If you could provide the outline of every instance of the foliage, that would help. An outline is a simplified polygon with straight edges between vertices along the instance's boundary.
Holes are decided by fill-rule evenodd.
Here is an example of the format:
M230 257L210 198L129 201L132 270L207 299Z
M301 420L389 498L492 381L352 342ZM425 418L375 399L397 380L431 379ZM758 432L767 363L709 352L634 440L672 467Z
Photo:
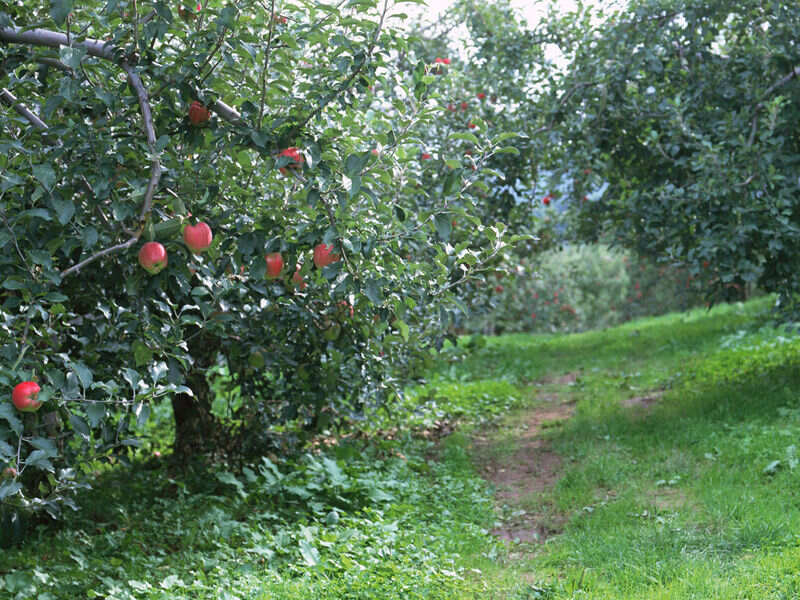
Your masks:
M21 419L6 401L0 401L0 466L15 466L20 476L0 482L0 503L12 510L43 509L56 516L74 488L86 480L94 460L127 461L152 411L171 402L175 421L175 453L183 460L209 453L262 454L268 447L288 451L301 445L312 435L362 418L365 407L391 402L400 379L418 372L442 341L460 309L452 301L454 287L473 277L511 241L501 225L485 225L483 201L461 170L449 172L420 160L420 133L442 114L429 64L404 60L409 44L387 23L388 2L269 4L246 1L200 3L196 12L163 2L9 2L0 9L0 83L4 89L0 138L0 264L3 294L0 306L0 389L9 391L19 380L38 379L45 404L38 414ZM206 254L192 254L179 242L182 226L196 220L208 222L215 236ZM162 242L168 254L168 267L152 277L136 265L138 248L148 238ZM212 409L217 368L229 374L224 382L243 399L223 422ZM323 269L312 268L312 247L332 243L341 259ZM287 271L280 279L265 280L265 253L282 252ZM494 130L479 140L488 153L508 142ZM194 102L201 102L212 114L206 123L200 113ZM450 223L455 219L470 224L454 234ZM304 159L302 164L285 151L294 148ZM298 268L302 283L290 280Z
M565 178L574 182L571 193L582 239L595 239L609 231L618 242L646 254L669 258L697 278L708 265L718 274L711 286L718 298L726 298L729 284L756 284L765 290L779 292L782 304L788 304L800 285L797 262L800 233L796 225L798 209L796 165L799 151L794 129L798 116L797 56L794 41L800 28L800 8L796 3L675 0L634 0L621 10L597 11L587 8L567 16L553 15L545 29L553 35L569 66L565 71L553 73L553 84L543 108L556 115L554 131L563 157L558 163Z
M280 464L266 458L237 472L196 473L189 477L174 478L167 463L153 459L99 474L96 486L81 503L81 508L59 532L49 528L30 534L25 547L0 553L0 596L13 598L51 598L99 597L120 599L145 598L409 598L478 598L483 583L466 569L466 559L475 551L502 555L504 550L482 533L494 518L486 486L474 473L462 448L454 445L443 453L439 464L425 459L430 445L407 439L403 442L377 442L364 449L359 442L348 442Z
M520 259L520 263L507 274L497 273L491 277L484 288L491 301L491 309L482 314L476 312L466 325L469 331L492 332L534 332L581 331L604 328L635 318L683 310L703 303L709 282L695 279L685 270L658 264L629 252L599 244L567 246Z

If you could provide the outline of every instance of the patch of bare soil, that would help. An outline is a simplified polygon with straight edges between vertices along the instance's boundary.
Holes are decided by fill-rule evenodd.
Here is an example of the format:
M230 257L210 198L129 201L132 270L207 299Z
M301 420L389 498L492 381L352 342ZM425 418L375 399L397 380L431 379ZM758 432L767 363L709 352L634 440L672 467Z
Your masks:
M547 376L537 381L537 383L542 384L569 385L575 384L577 380L580 375L580 372L572 372L559 376Z
M661 399L664 393L663 391L655 391L645 395L628 398L621 401L622 406L628 408L635 408L648 410Z
M528 412L514 428L513 435L514 452L503 456L492 454L492 443L486 438L475 438L474 445L482 465L482 475L496 487L496 500L500 506L509 506L512 510L512 520L493 530L493 534L504 539L526 542L540 542L559 531L563 522L563 517L551 514L544 508L537 512L514 510L519 507L524 499L551 488L559 478L561 472L562 458L551 450L547 442L541 435L543 429L571 417L574 411L573 404L556 404L557 396L549 394L546 399L547 403Z

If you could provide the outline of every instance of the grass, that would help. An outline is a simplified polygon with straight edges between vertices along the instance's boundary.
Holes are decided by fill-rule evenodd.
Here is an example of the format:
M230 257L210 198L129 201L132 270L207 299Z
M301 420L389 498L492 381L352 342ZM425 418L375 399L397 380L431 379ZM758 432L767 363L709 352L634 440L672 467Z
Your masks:
M132 598L509 599L774 599L800 597L800 390L800 339L769 322L769 298L753 302L638 321L612 329L565 336L517 335L478 339L448 350L425 384L411 388L393 417L376 417L376 428L400 428L393 438L344 442L285 463L269 457L241 472L198 472L179 480L161 460L141 459L131 468L99 473L93 490L81 498L82 508L60 527L36 530L21 548L0 552L0 598ZM476 473L483 452L497 462L515 456L525 417L556 396L575 405L571 419L545 421L540 430L550 449L563 458L556 485L520 499L519 505L495 508L489 486ZM563 531L544 544L503 544L488 533L501 519L513 520L534 512ZM437 444L401 432L456 422L460 429ZM478 449L472 440L478 435L491 440L488 448ZM624 401L645 396L655 401L627 407Z

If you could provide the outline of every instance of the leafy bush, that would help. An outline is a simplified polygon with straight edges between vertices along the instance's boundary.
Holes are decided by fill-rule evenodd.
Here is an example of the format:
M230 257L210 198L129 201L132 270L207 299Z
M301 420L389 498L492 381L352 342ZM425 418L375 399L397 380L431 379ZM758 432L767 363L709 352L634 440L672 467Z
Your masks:
M658 264L630 253L598 244L585 245L571 245L547 251L530 259L523 259L507 273L496 272L490 280L487 291L491 299L491 309L479 317L468 322L468 330L492 332L539 332L578 331L606 327L638 317L682 310L702 304L705 300L703 294L707 287L704 282L695 279L684 270Z

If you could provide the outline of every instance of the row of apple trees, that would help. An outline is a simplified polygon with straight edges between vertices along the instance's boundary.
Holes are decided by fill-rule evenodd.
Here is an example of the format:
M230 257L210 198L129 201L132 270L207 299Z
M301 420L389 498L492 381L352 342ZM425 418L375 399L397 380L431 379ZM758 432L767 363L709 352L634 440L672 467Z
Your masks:
M800 138L795 127L800 114L800 4L786 2L679 0L632 0L624 10L600 12L588 9L569 15L554 15L539 28L560 47L567 68L553 73L553 82L542 108L554 115L554 129L563 158L558 162L567 178L574 180L574 213L580 238L593 239L603 236L685 269L695 278L711 281L711 295L717 299L741 298L748 284L779 293L781 306L796 311L800 261ZM588 193L590 202L579 202Z
M453 291L497 261L510 239L486 209L481 170L462 163L444 169L424 156L441 152L422 132L443 116L440 89L451 74L434 74L436 63L419 54L392 25L389 0L267 2L211 0L183 6L163 1L6 1L0 4L0 469L0 506L7 512L43 509L55 516L87 478L93 460L123 460L140 442L136 435L158 404L171 406L175 427L174 453L181 458L288 450L319 431L348 425L397 396L401 381L426 363L458 315ZM219 389L237 390L239 401L222 420L211 406ZM473 132L482 147L493 153L510 143L500 130ZM454 226L471 232L455 236Z

